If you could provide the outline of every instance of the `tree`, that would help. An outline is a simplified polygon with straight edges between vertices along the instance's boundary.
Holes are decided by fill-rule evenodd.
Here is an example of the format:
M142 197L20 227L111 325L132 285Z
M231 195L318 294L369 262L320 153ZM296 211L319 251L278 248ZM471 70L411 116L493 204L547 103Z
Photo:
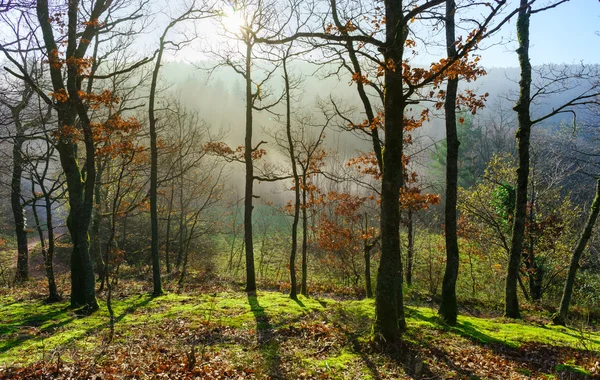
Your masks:
M259 38L258 41L268 43L285 43L293 39L304 38L320 39L332 42L345 42L349 40L377 48L383 57L375 59L379 64L379 77L383 77L385 91L383 109L385 127L381 200L381 219L382 251L377 283L374 333L377 340L393 343L398 341L401 333L406 327L403 304L399 230L400 223L399 194L403 184L403 143L405 126L418 121L405 113L414 101L413 97L430 85L438 86L450 70L457 72L473 69L466 56L483 37L498 30L510 17L510 15L492 27L491 22L506 1L496 2L472 34L457 47L457 55L452 59L444 59L433 64L430 69L412 68L406 61L405 50L407 46L414 48L416 42L409 38L412 22L422 17L428 19L429 13L444 1L431 0L414 7L396 1L386 0L382 8L375 5L373 15L367 18L370 31L366 32L367 28L360 28L355 25L356 20L347 19L343 25L354 34L346 35L333 28L327 28L322 33L310 31L297 33L292 36L274 40ZM336 0L330 0L330 10L338 7ZM386 30L380 30L383 24Z
M224 166L208 156L208 152L204 148L206 143L211 140L210 126L200 118L198 113L186 108L177 98L164 110L162 120L165 127L165 142L161 142L163 154L161 158L165 178L161 182L166 182L171 184L168 198L166 236L166 261L169 262L170 236L170 216L173 212L174 204L178 199L179 209L179 221L177 230L178 238L176 245L177 250L176 269L180 271L179 286L183 285L188 269L192 249L197 248L201 238L209 233L217 231L220 225L219 220L219 212L214 210L215 205L221 200L223 170Z
M477 284L475 278L471 276L474 294L477 288L487 287L486 293L491 295L501 291L500 286L496 279L510 256L510 236L514 221L515 187L516 182L515 159L508 154L493 156L480 181L469 188L459 190L459 206L460 216L458 233L464 239L460 248L480 258L478 265L485 262L483 283ZM555 180L543 182L552 175L548 172L536 171L530 175L531 182L536 182L535 204L528 204L528 211L535 207L534 218L527 217L525 235L528 245L520 263L517 283L526 299L534 299L534 293L539 293L536 297L541 298L546 291L556 286L561 274L568 263L566 259L570 245L574 243L579 212L578 208L571 200L571 195Z
M166 39L170 30L180 23L187 20L208 17L203 15L212 12L208 9L197 9L194 2L179 16L171 19L160 36L156 59L151 81L148 105L148 118L150 135L151 167L150 189L149 193L150 203L151 233L151 251L153 274L153 295L156 296L163 294L161 282L159 250L158 209L157 197L158 189L158 172L157 119L155 115L155 102L158 78L164 52L166 47L170 45L179 49L190 41L184 41L176 42Z
M269 103L264 103L271 95L267 88L268 83L278 67L278 63L271 61L269 67L260 67L257 62L270 61L266 58L268 52L257 49L258 42L256 33L264 33L269 36L278 34L282 27L277 24L278 12L275 1L266 2L262 0L238 1L228 5L221 12L220 22L225 31L236 46L229 46L225 49L212 53L218 58L219 62L212 70L222 66L228 67L243 78L245 82L245 130L244 145L239 147L235 151L223 144L211 144L207 147L215 153L227 156L229 160L243 163L245 170L244 205L244 239L246 270L246 293L256 293L256 275L254 259L254 251L252 218L254 193L253 189L255 180L270 181L280 180L278 176L269 174L265 177L255 172L254 162L264 156L266 152L261 146L267 142L261 141L255 146L253 142L254 126L254 111L262 111L269 110L279 103L285 96L285 92L278 98Z
M588 219L579 239L578 243L573 252L569 266L567 277L565 283L561 300L559 310L553 317L553 324L563 325L565 324L569 306L573 290L576 274L579 267L579 261L592 234L592 231L600 212L600 178L596 185L596 194L590 209Z
M91 47L98 49L96 36L108 37L128 32L120 29L120 25L141 17L144 1L126 10L131 13L123 15L124 4L101 0L91 5L77 1L53 5L44 0L36 2L35 21L28 18L32 15L18 8L13 12L22 12L19 20L24 20L28 26L39 24L39 28L23 28L31 33L26 39L42 44L29 50L44 55L38 58L48 64L52 91L48 96L41 83L30 76L23 66L12 56L16 51L7 49L12 43L3 41L0 48L13 66L6 71L30 85L41 99L56 111L57 127L53 133L62 168L65 174L68 192L69 212L67 223L73 245L71 260L71 304L75 307L83 306L83 313L90 313L99 308L95 295L94 272L89 250L88 230L93 206L94 183L96 179L94 133L92 124L93 110L103 107L109 108L118 101L118 97L109 91L89 92L93 87L91 83L97 79L110 79L119 73L96 74L91 72L92 60L87 54ZM128 72L146 63L147 59L141 60L120 72ZM80 167L81 156L78 149L79 144L83 145L84 166ZM16 34L17 41L21 41L24 36ZM39 31L41 38L33 36Z
M459 266L459 252L457 232L457 212L456 208L458 187L458 157L460 141L458 139L456 127L456 108L459 76L448 77L446 93L445 106L446 139L447 147L446 172L445 217L446 266L442 288L442 295L439 312L443 320L450 325L455 325L458 313L458 307L456 297L456 284ZM456 47L455 22L456 4L455 0L446 0L446 17L445 21L447 57L452 60L457 54Z
M532 93L532 69L529 52L530 40L529 26L532 15L555 7L567 1L563 0L556 1L548 5L533 10L533 3L526 0L521 0L517 20L517 35L519 42L517 53L520 67L519 98L514 108L517 114L518 122L518 129L516 135L518 142L518 161L516 195L516 200L510 254L507 270L505 292L505 316L511 318L520 318L519 306L517 292L517 284L523 246L527 213L528 188L530 165L530 139L532 126L556 115L567 112L573 112L573 108L596 101L598 83L593 79L587 86L583 83L590 78L590 69L585 67L576 69L547 67L543 76L544 80L541 85L537 85ZM578 90L579 94L563 104L542 116L533 119L531 112L532 103L538 98L557 92L579 87L584 89Z
M292 242L291 246L289 263L290 271L290 298L297 299L296 259L298 242L298 228L300 213L300 177L298 173L297 160L294 143L292 135L291 106L291 89L292 85L290 81L290 76L288 72L288 60L292 46L290 42L282 59L282 66L284 75L285 95L285 105L286 109L285 118L285 124L289 155L294 183L294 209L291 233ZM301 288L302 294L306 296L307 292L305 282L303 281L304 286ZM305 271L304 256L303 254L302 267Z
M91 217L95 176L95 153L90 118L81 95L81 76L85 69L85 55L95 34L99 31L99 17L109 8L110 2L100 1L95 4L79 37L78 28L81 22L79 15L79 1L69 1L67 12L68 21L67 46L64 60L61 60L59 49L51 21L49 5L47 0L39 0L37 4L37 18L42 30L45 52L49 62L52 81L54 105L58 115L58 131L59 137L57 146L62 166L66 176L69 199L70 212L67 222L73 244L71 260L71 305L76 306L85 306L87 312L92 312L98 309L95 293L94 273L89 253L88 228ZM78 130L82 131L85 144L86 161L84 174L78 164L77 147L73 134ZM67 65L66 79L62 70L63 64Z
M61 298L58 292L54 272L53 260L55 251L55 240L53 214L57 200L62 200L64 193L64 177L60 173L53 173L55 150L52 144L52 139L44 125L44 136L45 150L41 154L35 152L28 154L29 171L31 186L31 206L36 226L40 240L41 250L44 261L44 265L46 276L48 283L48 295L47 302L58 302ZM43 201L43 208L45 215L45 224L47 232L47 240L42 227L42 223L37 211L37 201L40 197ZM36 184L41 189L41 195L37 192ZM48 187L48 180L52 181ZM40 163L43 165L40 171ZM58 176L58 178L52 178L52 176ZM41 122L45 125L45 120Z
M0 97L0 104L6 108L10 114L10 119L14 127L14 132L12 156L11 197L11 204L17 241L17 265L15 277L15 281L19 282L23 282L27 280L29 276L28 253L28 244L24 206L22 203L22 191L21 187L23 171L25 164L23 154L24 144L27 140L25 135L26 131L26 126L24 122L24 114L34 93L30 85L24 84L19 92L17 91L18 99L9 99L10 90L2 91L7 95Z
M493 137L488 137L488 130L494 127L491 125L487 125L487 120L483 122L477 119L468 112L458 109L457 114L456 135L459 142L459 147L457 161L457 183L459 187L468 188L474 185L480 175L481 176L486 165L490 160L493 154L507 151L504 147L496 148L489 147L490 141ZM441 141L436 143L433 151L430 155L432 161L432 175L437 178L445 177L447 161L448 149L447 139L445 138ZM490 107L486 105L486 110ZM488 122L493 123L493 119Z
M445 219L446 265L442 289L442 296L439 313L444 321L451 325L455 325L457 320L458 308L456 297L456 285L459 269L459 251L457 231L457 224L458 170L459 149L460 143L457 130L457 108L460 108L461 104L468 106L472 114L476 113L477 109L482 107L487 94L477 98L473 92L467 91L463 94L458 94L459 74L464 75L467 82L474 80L479 76L485 75L485 71L476 65L476 58L467 70L463 69L456 71L450 70L447 74L447 84L444 107L446 131L446 179L445 202ZM457 42L455 30L455 15L457 8L455 0L447 0L445 24L447 57L449 61L458 59ZM459 122L464 125L464 118L460 118Z

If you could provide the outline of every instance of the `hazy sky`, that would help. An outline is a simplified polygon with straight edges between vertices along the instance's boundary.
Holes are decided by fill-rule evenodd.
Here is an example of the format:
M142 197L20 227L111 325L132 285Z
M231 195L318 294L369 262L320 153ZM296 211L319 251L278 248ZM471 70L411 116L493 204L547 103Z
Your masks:
M570 64L582 62L595 63L600 63L600 35L600 0L571 0L559 6L533 15L531 21L531 63L536 66L545 63L565 63ZM482 58L482 65L486 67L517 67L518 63L515 51L517 46L516 39L516 16L491 39L484 44L488 48L479 52ZM200 28L205 38L200 44L189 48L177 55L176 59L182 59L186 61L193 61L206 58L206 55L199 52L206 44L219 46L219 38L215 32L219 27L213 23L207 21ZM435 58L420 51L413 63L428 66ZM537 8L548 4L551 0L537 0ZM513 10L518 4L518 0L509 0L509 5ZM428 49L430 53L445 55L444 48L433 53L434 49ZM480 15L472 15L473 18L481 18Z

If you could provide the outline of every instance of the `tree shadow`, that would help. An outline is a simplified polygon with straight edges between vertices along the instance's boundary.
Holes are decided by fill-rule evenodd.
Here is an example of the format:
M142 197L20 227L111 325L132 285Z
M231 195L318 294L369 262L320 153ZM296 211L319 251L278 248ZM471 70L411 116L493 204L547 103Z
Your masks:
M467 321L457 322L455 326L450 326L446 324L436 315L428 316L415 309L407 309L407 315L416 319L432 323L435 327L452 332L471 340L476 343L483 344L490 343L506 345L508 344L504 341L484 333L471 323Z
M359 355L364 365L366 366L374 380L378 380L382 379L382 378L377 366L373 361L369 355L368 349L365 349L364 345L359 342L357 334L340 327L340 331L344 334L346 338L352 345L353 351Z
M561 329L557 331L560 333L572 337L585 342L590 342L597 345L600 345L600 340L596 339L594 339L585 336L586 332L583 332L583 334L578 330L574 328L570 327L564 327ZM544 326L544 328L548 328L546 327Z
M11 349L20 345L25 342L36 338L41 339L42 334L51 334L60 327L61 327L69 323L76 318L72 316L69 317L66 313L70 308L69 306L65 306L65 307L47 312L42 314L29 316L15 323L11 323L0 327L0 336L5 337L12 333L18 333L19 331L23 331L14 339L7 340L0 344L0 353L3 353ZM35 332L35 328L39 327L50 321L64 314L66 318L59 321L43 328ZM34 331L26 333L22 330L33 327Z
M275 336L273 327L270 321L270 317L265 313L265 309L259 304L258 298L255 294L249 293L248 296L248 302L256 322L256 330L257 344L264 359L268 366L268 375L274 379L280 379L284 378L281 366L281 359L279 343Z
M436 316L427 316L415 309L408 309L411 317L432 323L435 327L466 338L476 345L489 350L494 354L509 362L514 362L519 368L528 370L534 373L556 373L556 367L566 360L565 353L570 352L569 356L577 352L576 356L594 355L594 353L583 351L573 347L546 345L534 342L524 343L520 347L487 334L472 323L467 321L460 321L454 326L449 326ZM438 345L424 344L425 348L438 359L442 360L450 368L463 376L477 377L476 373L454 364L455 360L443 348ZM569 378L580 378L572 373ZM572 335L563 331L567 335Z
M298 305L304 309L307 307L305 305L300 299L296 298L297 299L293 299Z
M65 326L77 319L88 317L66 314L67 311L72 310L70 304L63 307L43 314L29 316L14 324L0 327L0 336L6 336L7 334L17 332L22 329L39 327L52 320L64 314L64 319L60 320L45 327L34 333L25 333L19 334L16 338L0 343L0 353L4 353L12 349L17 347L30 340L39 341L52 337L61 327ZM125 316L134 312L138 309L147 305L153 298L148 296L139 302L124 309L115 319L115 323L121 321ZM110 321L91 327L80 334L74 335L64 341L59 345L65 345L77 340L86 335L103 329L110 325Z

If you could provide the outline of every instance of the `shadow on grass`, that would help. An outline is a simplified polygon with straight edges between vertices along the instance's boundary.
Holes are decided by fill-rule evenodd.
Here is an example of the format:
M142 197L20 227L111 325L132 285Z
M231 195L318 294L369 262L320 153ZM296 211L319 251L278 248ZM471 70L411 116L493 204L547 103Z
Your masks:
M589 337L586 337L586 332L584 331L583 333L576 329L571 327L563 327L562 329L556 330L554 331L568 336L569 336L584 342L584 343L589 342L590 342L596 345L600 345L600 340L596 339L593 339Z
M376 361L378 357L384 357L394 362L403 369L405 373L416 379L421 378L438 378L423 363L424 358L422 358L419 352L419 348L408 342L401 342L396 345L388 344L380 345L376 344L371 341L361 342L359 337L370 336L373 322L372 318L362 313L350 313L340 307L335 309L334 317L340 329L344 334L346 338L352 345L353 351L358 354L365 367L369 370L371 377L376 380L382 378L379 365ZM456 371L468 378L471 373L464 371L460 372Z
M468 321L458 322L455 327L444 324L437 316L427 316L415 309L407 309L409 315L415 319L429 322L436 328L467 338L474 344L486 348L506 361L515 363L517 369L540 375L554 374L563 378L558 369L568 358L574 355L582 359L587 356L593 357L595 353L587 351L583 351L573 347L548 345L534 342L524 343L522 347L486 334L474 324ZM422 346L438 358L443 361L452 369L461 375L477 378L475 374L466 369L454 364L456 359L451 357L439 344L426 344ZM569 373L570 379L589 378L573 373ZM567 335L572 335L564 331L562 332ZM419 339L422 343L425 339Z
M281 359L279 343L274 336L274 330L269 317L265 312L265 309L259 304L258 297L252 294L248 294L248 302L256 322L256 328L257 342L260 352L268 366L268 375L272 378L277 379L284 378L281 367Z
M297 298L295 299L293 299L298 305L304 309L306 308L305 304L300 300Z
M27 333L19 334L16 338L4 342L0 344L0 353L4 353L10 350L18 347L24 343L31 340L38 341L52 337L60 328L66 326L77 319L84 319L89 317L84 317L66 314L67 311L73 309L68 305L64 307L42 314L30 316L14 324L0 327L0 336L4 336L8 333L15 332L28 327L38 327L64 314L63 319L47 326L37 332L31 334ZM139 302L124 309L122 313L115 318L115 323L121 321L126 315L134 312L138 309L147 305L154 298L149 296ZM75 341L90 333L100 330L109 326L111 321L107 321L97 326L91 326L87 328L80 334L71 337L60 343L62 345ZM34 308L35 304L30 306Z
M471 323L467 321L461 322L457 322L455 326L446 325L437 315L428 316L415 309L407 309L407 315L416 319L432 323L435 327L452 332L471 340L476 343L485 344L490 344L488 343L506 345L512 348L516 348L513 346L504 341L484 333Z
M69 323L76 318L72 316L69 317L66 313L70 308L69 306L65 306L65 307L42 314L29 316L15 323L11 323L0 327L0 336L6 337L8 334L15 333L19 333L19 335L14 339L7 340L0 345L0 353L3 353L13 348L18 346L27 341L35 338L39 338L41 334L51 334L59 328ZM27 328L36 328L41 326L50 321L55 319L62 315L61 320L37 331L25 332L20 333L19 332Z

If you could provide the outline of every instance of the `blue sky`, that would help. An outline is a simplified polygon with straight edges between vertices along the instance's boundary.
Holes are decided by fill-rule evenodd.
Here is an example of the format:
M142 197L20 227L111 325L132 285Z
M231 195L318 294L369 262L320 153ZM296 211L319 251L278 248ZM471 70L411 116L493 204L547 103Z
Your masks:
M531 21L531 45L530 54L532 64L537 65L545 63L577 63L581 61L589 63L600 63L600 36L596 33L600 31L600 0L572 0L553 9L538 13L533 15ZM514 51L516 47L516 19L506 26L498 37L512 38L512 42L504 46L495 46L481 53L482 57L482 64L487 67L515 67L519 65ZM538 1L538 7L549 2L545 1Z

